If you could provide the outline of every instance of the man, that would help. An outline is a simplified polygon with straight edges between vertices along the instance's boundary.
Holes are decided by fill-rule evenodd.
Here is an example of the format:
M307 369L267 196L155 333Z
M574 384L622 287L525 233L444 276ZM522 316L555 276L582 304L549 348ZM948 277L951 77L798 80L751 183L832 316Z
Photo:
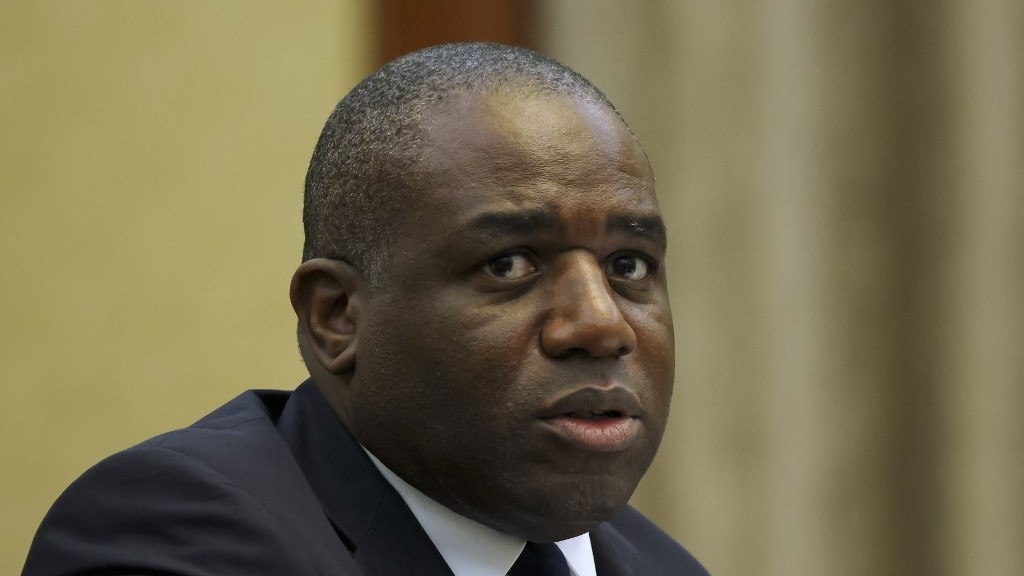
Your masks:
M575 72L524 49L488 44L437 46L397 59L363 81L335 108L319 140L307 176L304 215L306 244L291 286L302 356L312 377L294 392L250 391L187 429L154 439L98 464L68 489L44 520L26 563L25 574L199 574L532 575L705 574L703 567L626 503L655 454L667 419L673 376L673 339L664 265L666 237L645 152L603 94Z

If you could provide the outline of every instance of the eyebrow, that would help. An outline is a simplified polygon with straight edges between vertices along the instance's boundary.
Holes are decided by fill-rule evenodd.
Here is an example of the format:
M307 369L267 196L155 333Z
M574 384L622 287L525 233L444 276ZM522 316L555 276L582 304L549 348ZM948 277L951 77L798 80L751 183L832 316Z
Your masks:
M469 224L468 229L480 235L489 236L522 236L539 231L552 231L558 227L554 216L545 210L529 210L527 211L501 212L487 212L472 219Z
M662 218L656 215L638 215L613 215L608 220L608 230L623 233L627 235L643 237L653 242L663 249L667 247L667 236L666 227Z
M501 212L487 212L472 219L467 227L471 234L480 238L503 237L516 237L527 236L533 233L554 231L560 226L555 216L548 211L537 209L533 210ZM667 244L667 236L665 224L660 216L644 214L617 214L609 217L607 221L607 231L646 239L664 249Z

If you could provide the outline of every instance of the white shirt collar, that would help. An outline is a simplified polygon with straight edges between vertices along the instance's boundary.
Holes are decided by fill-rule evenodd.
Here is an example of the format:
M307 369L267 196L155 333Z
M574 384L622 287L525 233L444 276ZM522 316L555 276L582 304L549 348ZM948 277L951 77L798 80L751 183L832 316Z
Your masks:
M456 513L430 498L397 476L372 454L366 451L372 462L403 499L443 557L455 576L505 576L525 546L525 541L520 538L500 532ZM573 538L556 542L565 557L574 576L597 576L589 534L583 534Z

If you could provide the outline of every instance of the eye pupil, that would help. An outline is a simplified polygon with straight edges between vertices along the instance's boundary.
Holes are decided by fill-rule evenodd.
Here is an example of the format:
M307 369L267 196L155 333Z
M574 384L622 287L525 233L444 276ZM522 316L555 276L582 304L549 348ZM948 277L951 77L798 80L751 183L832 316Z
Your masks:
M497 276L505 276L512 271L515 262L511 256L501 256L489 262L490 271Z
M625 256L615 259L613 267L615 274L622 276L631 276L635 273L637 266L636 258Z
M638 281L645 280L650 277L651 270L649 261L641 257L630 255L624 255L616 258L612 261L608 272L617 277L629 280Z

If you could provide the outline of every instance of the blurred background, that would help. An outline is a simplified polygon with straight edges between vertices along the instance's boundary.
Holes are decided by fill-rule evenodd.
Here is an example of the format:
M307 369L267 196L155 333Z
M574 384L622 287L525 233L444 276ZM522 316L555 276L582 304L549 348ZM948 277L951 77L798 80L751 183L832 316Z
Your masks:
M672 235L669 266L677 333L677 386L670 427L658 459L634 501L718 575L1018 575L1024 573L1024 71L1024 2L990 0L780 0L772 3L584 0L488 1L342 0L301 2L95 0L91 2L0 2L0 416L0 573L17 574L41 516L64 488L96 460L155 434L188 424L247 388L292 388L306 375L296 350L287 286L301 249L301 194L306 165L323 122L337 100L376 65L418 46L453 40L493 40L530 46L575 67L605 90L646 144Z

